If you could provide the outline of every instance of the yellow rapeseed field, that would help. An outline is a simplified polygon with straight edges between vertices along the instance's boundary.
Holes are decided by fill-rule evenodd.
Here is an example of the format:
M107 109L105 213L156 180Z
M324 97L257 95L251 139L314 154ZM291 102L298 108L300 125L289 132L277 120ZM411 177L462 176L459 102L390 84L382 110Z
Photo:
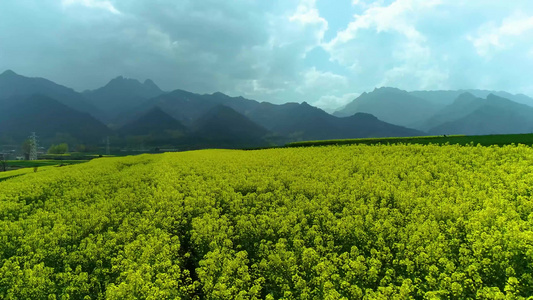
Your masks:
M467 146L405 145L368 145L260 150L256 151L210 150L119 158L101 158L81 165L53 168L0 181L0 299L520 299L533 295L533 149L525 146L486 147Z

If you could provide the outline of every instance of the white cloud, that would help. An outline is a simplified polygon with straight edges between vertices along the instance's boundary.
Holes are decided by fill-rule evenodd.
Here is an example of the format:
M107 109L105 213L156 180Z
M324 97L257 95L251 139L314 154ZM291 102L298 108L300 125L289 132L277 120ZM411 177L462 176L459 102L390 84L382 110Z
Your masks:
M332 48L340 44L346 43L357 38L357 32L363 29L373 29L378 32L394 32L402 34L411 41L424 41L423 35L418 31L413 23L413 14L422 13L424 9L432 8L440 4L441 0L397 0L388 6L373 6L365 10L364 14L355 16L355 20L350 23L345 30L341 31L337 35L332 41L328 43L327 48Z
M488 23L484 24L478 29L478 33L474 36L469 35L467 37L474 47L479 55L485 57L489 57L494 53L506 49L512 48L516 42L524 38L529 39L529 36L523 36L533 30L533 16L529 17L519 13L516 13L502 21L501 25L497 26L493 23Z
M289 21L295 23L299 23L301 26L306 27L305 31L310 32L309 36L314 36L314 41L305 47L306 52L312 49L318 45L322 43L325 33L328 29L328 23L325 19L320 16L319 11L316 7L316 0L300 0L295 12L289 17Z
M303 94L308 94L311 92L322 92L327 91L334 92L339 90L348 86L348 79L344 76L330 72L326 71L319 71L314 67L313 67L301 73L301 76L303 80L302 84L296 88L296 92Z
M339 96L335 95L324 95L320 97L318 101L313 102L312 105L316 106L325 110L326 111L331 113L340 109L352 101L360 95L360 93L346 93Z
M384 72L382 81L377 86L399 86L404 89L412 90L419 89L444 89L448 88L447 84L449 77L448 69L440 65L438 61L432 53L430 47L421 45L416 43L406 43L393 52L393 59L399 62L393 67Z
M362 14L354 16L354 20L343 30L337 33L336 37L323 45L324 49L330 53L332 60L352 69L361 70L361 59L367 59L371 52L376 50L385 51L385 49L377 49L371 50L371 48L384 47L379 40L380 36L391 35L397 35L401 38L391 39L387 44L391 51L398 47L398 43L407 43L413 45L421 45L426 41L426 37L418 31L415 24L417 15L423 14L425 10L428 10L440 4L439 0L398 0L387 6L371 6L365 10ZM366 47L365 44L369 45L372 43L371 47ZM387 53L379 52L387 56Z
M110 1L102 0L101 1L97 0L62 0L62 4L67 7L73 5L81 5L89 8L93 8L102 9L114 14L121 14L121 12L115 8L115 7Z
M359 1L352 4L359 4L363 9L362 13L354 16L353 20L329 42L324 43L323 47L330 55L331 60L338 63L352 72L356 82L360 83L366 89L372 88L376 86L394 86L407 89L427 88L447 85L442 81L448 78L447 70L441 66L444 55L438 55L433 52L428 37L418 29L423 27L418 23L428 15L434 14L437 8L443 3L439 0L397 0L385 5L382 0L369 4Z
M263 86L262 85L261 81L260 81L256 79L252 79L254 80L249 80L241 81L236 88L236 90L240 92L244 95L256 95L260 94L265 95L270 95L278 93L285 91L285 89L283 88L270 88Z
M327 27L327 22L324 18L320 17L319 11L316 7L316 0L301 0L301 1L297 8L295 13L290 17L290 21L297 21L303 24L321 24Z
M528 73L533 67L533 43L531 39L533 7L531 0L502 1L498 0L351 0L342 3L328 0L275 0L267 1L245 0L222 1L216 0L68 0L0 1L0 11L4 12L0 34L0 67L13 69L19 73L46 77L79 90L99 87L117 75L135 78L151 78L167 91L178 88L200 93L220 91L233 96L242 95L249 98L271 102L308 101L324 108L341 106L356 94L386 85L405 89L474 88L484 87L519 92L532 93ZM43 51L34 51L36 44ZM477 53L487 53L485 58ZM30 19L36 22L23 22Z

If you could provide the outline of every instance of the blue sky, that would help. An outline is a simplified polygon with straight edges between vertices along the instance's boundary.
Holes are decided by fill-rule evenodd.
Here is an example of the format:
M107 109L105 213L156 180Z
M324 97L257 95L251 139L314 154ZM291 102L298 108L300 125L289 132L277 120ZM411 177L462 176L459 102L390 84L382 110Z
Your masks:
M382 86L392 86L407 90L479 88L533 95L533 3L529 0L398 0L376 1L354 0L237 0L230 1L208 0L19 0L0 2L0 71L11 69L22 75L47 78L80 91L100 87L118 75L143 80L150 77L165 90L182 89L202 93L223 92L230 95L277 103L305 101L329 110L339 107L366 91Z

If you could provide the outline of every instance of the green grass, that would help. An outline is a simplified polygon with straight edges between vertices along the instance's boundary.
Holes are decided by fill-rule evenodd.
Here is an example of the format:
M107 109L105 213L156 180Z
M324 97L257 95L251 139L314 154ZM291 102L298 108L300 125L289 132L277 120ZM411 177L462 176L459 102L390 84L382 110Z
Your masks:
M475 145L479 144L483 146L487 146L496 145L501 146L513 144L518 144L533 145L533 134L508 134L504 135L491 135L469 136L462 135L438 136L406 137L380 138L343 139L335 140L306 141L289 143L285 147L300 147L317 146L334 145L357 144L393 144L397 143L412 144L454 144L465 145L473 143Z
M79 164L88 161L86 160L46 160L24 161L15 160L11 161L8 161L8 167L17 169L4 172L0 172L0 181L2 181L30 173L37 172L45 171L51 168L56 167L68 165ZM33 169L37 166L37 170Z
M49 166L62 165L60 164L66 165L77 164L85 162L87 162L87 160L36 160L32 161L18 160L11 160L13 161L8 161L8 166L11 168L29 168L38 167Z
M3 172L0 172L0 182L8 179L24 175L29 173L46 171L47 170L56 166L53 166L52 165L40 167L36 170L33 169L35 168L28 168L30 167L20 169Z

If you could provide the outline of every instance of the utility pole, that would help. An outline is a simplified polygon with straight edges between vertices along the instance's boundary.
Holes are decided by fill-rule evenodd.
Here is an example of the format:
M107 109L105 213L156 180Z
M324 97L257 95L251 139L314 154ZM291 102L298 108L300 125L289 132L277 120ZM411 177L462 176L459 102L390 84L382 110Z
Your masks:
M106 141L106 155L110 155L110 141L109 136L107 136Z
M30 141L30 147L29 160L37 160L37 137L34 131L32 133L29 139Z

